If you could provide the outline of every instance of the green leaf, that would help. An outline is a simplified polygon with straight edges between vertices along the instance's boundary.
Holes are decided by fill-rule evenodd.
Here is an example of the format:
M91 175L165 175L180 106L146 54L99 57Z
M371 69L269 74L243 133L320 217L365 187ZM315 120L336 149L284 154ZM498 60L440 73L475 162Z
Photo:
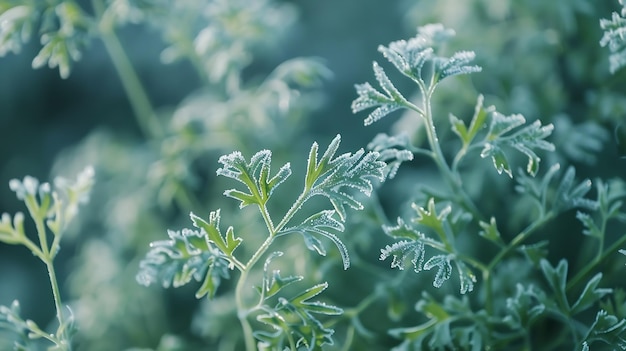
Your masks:
M586 310L594 304L599 300L605 296L612 293L614 289L598 288L599 283L602 278L602 273L598 273L592 278L588 281L583 291L580 295L578 299L574 304L571 309L571 314L576 314Z
M346 218L345 204L356 210L361 210L364 206L351 195L345 192L346 188L356 189L369 197L373 189L371 179L383 180L386 164L378 159L380 154L371 151L366 153L362 148L354 153L347 153L334 157L340 142L340 135L337 135L333 140L318 162L318 143L313 143L309 156L305 181L305 186L308 190L308 197L319 195L327 197L331 202L343 222Z
M167 289L171 286L178 287L185 285L192 280L203 281L202 285L196 294L197 299L206 295L210 298L213 298L221 280L229 278L229 261L218 249L212 246L206 232L200 232L187 229L180 231L167 230L170 240L156 241L150 244L151 249L140 263L136 279L138 283L147 286L157 282Z
M552 267L547 260L544 259L540 261L540 266L545 277L548 283L555 295L556 300L561 310L567 314L571 309L566 294L566 288L568 265L567 261L563 259L560 261L556 268Z
M225 236L222 235L219 228L220 216L220 209L210 212L209 217L209 223L192 213L190 213L190 217L195 227L200 229L203 235L207 235L208 239L213 243L227 256L231 256L234 251L241 243L244 239L237 237L236 239L234 235L234 230L232 226L229 226Z
M326 251L321 242L310 234L316 234L321 235L331 240L338 248L342 258L344 269L349 268L350 264L349 256L347 248L340 238L335 235L332 231L340 232L344 232L344 224L335 218L335 210L324 210L311 216L295 227L286 228L280 231L277 235L284 235L293 232L298 232L303 235L306 245L309 250L314 251L323 256L326 256Z
M474 288L474 284L477 280L475 275L472 271L463 261L459 260L453 260L459 273L460 289L460 294L465 294L469 292L472 292Z
M468 128L463 121L451 114L449 116L452 127L452 131L460 137L464 148L470 145L480 130L484 127L489 115L495 111L495 107L491 106L484 109L483 105L484 99L483 95L479 95L476 104L474 114Z
M276 188L291 175L290 163L288 163L282 166L274 177L269 178L272 153L268 150L262 150L253 155L248 163L240 152L234 152L230 154L221 156L218 161L224 166L217 170L217 174L223 176L237 180L247 187L248 192L231 189L224 192L224 195L240 201L240 209L251 204L256 204L262 207L264 206Z
M504 244L501 237L499 230L498 230L495 217L491 217L490 222L488 223L479 220L479 226L483 229L479 233L480 236L496 244L497 245L502 247Z

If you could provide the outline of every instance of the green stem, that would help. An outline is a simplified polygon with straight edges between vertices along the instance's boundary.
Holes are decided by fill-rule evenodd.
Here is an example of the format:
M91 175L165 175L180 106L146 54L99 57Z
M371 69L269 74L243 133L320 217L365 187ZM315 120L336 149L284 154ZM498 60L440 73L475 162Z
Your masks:
M54 266L52 260L46 260L46 264L51 285L52 289L53 295L56 311L56 316L60 326L64 325L63 311L63 307L62 303Z
M248 316L250 312L250 309L246 308L243 293L248 276L248 275L252 268L269 248L275 237L272 232L246 264L242 271L236 286L235 295L238 312L238 316L244 333L244 338L246 349L248 351L252 351L256 350L255 342L252 328L248 320Z
M603 262L611 255L616 253L620 248L626 244L626 236L623 236L618 240L606 250L600 256L596 257L591 264L584 266L586 267L582 270L573 278L568 282L566 289L568 292L583 280Z
M113 28L106 27L99 25L100 36L119 76L132 108L135 116L140 127L145 136L154 137L158 137L163 135L163 131L147 94L141 82ZM92 4L98 19L101 19L105 11L105 4L100 0L92 0Z
M422 89L424 112L423 114L426 126L427 137L433 154L433 159L452 191L457 196L460 203L464 209L472 214L476 219L483 220L483 216L461 186L461 182L451 169L446 161L439 143L433 119L431 104L430 103L432 95L434 91L434 87L432 84L429 89L425 91L420 87Z
M530 224L527 228L511 240L508 245L498 252L498 254L491 260L483 274L485 280L486 294L486 302L487 312L492 315L493 311L492 275L491 274L496 266L508 255L526 240L540 227L545 223L554 217L554 213L551 211L542 216L538 219Z

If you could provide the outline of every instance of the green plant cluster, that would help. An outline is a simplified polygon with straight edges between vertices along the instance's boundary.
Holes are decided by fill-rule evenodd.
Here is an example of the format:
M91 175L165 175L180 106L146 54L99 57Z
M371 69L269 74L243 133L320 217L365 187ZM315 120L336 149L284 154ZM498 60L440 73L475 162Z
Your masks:
M52 323L32 321L18 300L0 307L0 350L82 350L175 351L198 350L626 350L626 292L624 284L626 245L626 184L619 167L624 155L626 94L618 89L624 62L624 10L606 18L590 0L521 1L499 0L401 2L397 4L416 35L377 47L385 62L372 64L375 83L354 84L352 112L363 117L365 129L348 120L351 133L315 135L306 128L326 123L310 118L322 105L321 85L333 75L319 58L299 57L266 61L298 25L298 5L288 1L202 0L93 0L89 3L67 0L0 0L0 56L29 49L37 41L32 67L50 66L66 80L92 46L100 45L108 53L128 99L137 133L100 128L56 158L53 173L78 175L73 182L58 176L53 186L29 176L9 181L9 189L26 205L31 222L20 212L0 216L0 243L23 247L46 265L55 317ZM165 65L185 64L198 81L174 106L159 106L121 38L139 27L157 34L163 44L159 59ZM376 133L366 148L352 147L350 139L379 127L390 130ZM72 255L69 276L58 274L66 244ZM340 152L348 143L353 152ZM364 61L361 53L350 60Z

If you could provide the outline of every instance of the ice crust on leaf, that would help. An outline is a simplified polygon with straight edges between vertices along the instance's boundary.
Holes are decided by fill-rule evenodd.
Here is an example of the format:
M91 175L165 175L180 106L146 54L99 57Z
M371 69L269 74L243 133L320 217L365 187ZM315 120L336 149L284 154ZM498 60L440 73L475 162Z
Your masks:
M401 164L405 162L413 160L412 146L407 134L402 134L395 136L390 136L380 132L368 145L368 149L372 150L379 153L379 159L387 164L385 172L385 178L390 179L394 178Z
M229 279L229 262L226 258L209 240L206 233L187 229L180 231L168 230L169 240L156 241L150 244L151 249L140 263L136 279L139 284L147 286L157 283L166 288L184 286L192 280L203 281L202 285L196 293L196 297L200 298L206 295L210 298L214 297L216 291L222 279Z
M407 40L392 41L388 46L379 46L378 50L401 73L416 82L422 94L432 90L438 82L450 76L480 72L482 67L468 64L476 58L474 52L468 51L460 51L455 53L450 57L440 56L436 53L438 46L442 44L455 34L453 30L447 29L441 24L431 24L418 28L416 37ZM409 102L398 90L378 63L374 61L373 66L375 77L381 88L382 92L375 89L368 83L354 85L358 96L352 103L352 112L356 113L370 108L377 107L364 121L364 125L370 125L391 113L401 108L406 108L416 111L423 116L424 112L418 107ZM429 72L423 72L424 67L429 67ZM430 78L429 83L425 82Z
M308 191L307 198L319 195L327 197L331 202L335 210L342 220L345 221L346 215L345 204L356 210L360 210L364 207L354 196L346 192L347 188L355 189L367 196L371 194L373 188L372 179L384 180L384 170L387 165L379 159L379 154L373 151L367 152L361 149L354 153L345 153L335 157L341 138L337 134L322 156L318 161L318 144L314 142L309 154L305 186Z

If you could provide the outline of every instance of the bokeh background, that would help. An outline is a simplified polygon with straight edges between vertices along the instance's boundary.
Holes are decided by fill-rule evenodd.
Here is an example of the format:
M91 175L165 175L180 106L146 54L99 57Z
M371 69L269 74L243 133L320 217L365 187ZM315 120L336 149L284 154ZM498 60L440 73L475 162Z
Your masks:
M18 55L9 54L0 59L0 212L25 211L8 187L9 179L31 175L43 180L59 175L71 176L90 163L96 168L96 185L90 202L72 228L57 259L63 295L83 324L79 339L86 350L110 350L137 347L156 347L164 334L177 335L191 343L225 345L229 329L237 329L237 321L230 315L227 283L213 305L195 302L192 288L165 291L158 287L142 288L133 279L149 241L165 239L166 228L179 229L188 225L187 212L204 213L220 207L245 229L257 223L250 211L238 216L235 204L219 195L232 184L215 177L218 156L239 149L248 155L265 147L275 151L275 165L291 160L295 169L304 162L312 141L325 145L338 133L343 134L343 152L366 146L376 134L390 129L408 131L419 141L420 129L411 116L398 113L370 127L363 127L363 115L352 115L349 104L356 96L354 84L373 80L372 60L385 61L376 49L379 44L414 36L416 26L438 21L458 32L448 50L474 50L484 72L445 83L436 97L435 110L445 124L449 112L469 118L479 92L502 113L523 113L530 121L538 119L556 126L552 140L559 150L542 161L576 165L579 177L621 177L625 173L626 137L626 72L608 73L608 49L598 46L602 34L598 22L618 9L617 1L571 0L498 0L435 0L264 1L282 10L252 13L257 17L277 16L277 23L244 48L250 59L238 72L247 95L230 94L224 80L204 81L189 59L164 64L162 51L173 44L157 23L125 24L116 31L170 137L159 140L147 137L138 124L111 59L101 41L92 39L67 79L60 79L57 69L32 69L31 62L41 46L33 38ZM25 248L0 245L0 306L19 298L24 315L44 325L55 316L45 269ZM333 267L325 267L322 260L293 249L291 258L307 255L318 271L311 281L328 280L336 284L331 298L348 307L374 286L365 269L358 267L344 276L336 260ZM288 109L276 111L277 98L256 90L280 64L298 57L314 57L308 84L291 84ZM406 189L413 189L420 180L428 183L432 165L419 160L407 166L380 196L386 216L393 219L410 199ZM384 245L383 233L367 223L355 223L352 247L356 258L378 265L378 249ZM472 172L474 193L493 191L480 180L487 166ZM573 219L551 229L562 235L579 225ZM575 258L577 246L560 248L562 256ZM398 87L407 93L415 90L410 81L399 80ZM185 199L178 189L185 188L195 199ZM378 341L383 350L394 342L384 339ZM278 209L290 206L289 199L275 205ZM498 203L485 203L483 207L497 209ZM429 281L415 279L414 287ZM89 2L78 2L89 12Z

